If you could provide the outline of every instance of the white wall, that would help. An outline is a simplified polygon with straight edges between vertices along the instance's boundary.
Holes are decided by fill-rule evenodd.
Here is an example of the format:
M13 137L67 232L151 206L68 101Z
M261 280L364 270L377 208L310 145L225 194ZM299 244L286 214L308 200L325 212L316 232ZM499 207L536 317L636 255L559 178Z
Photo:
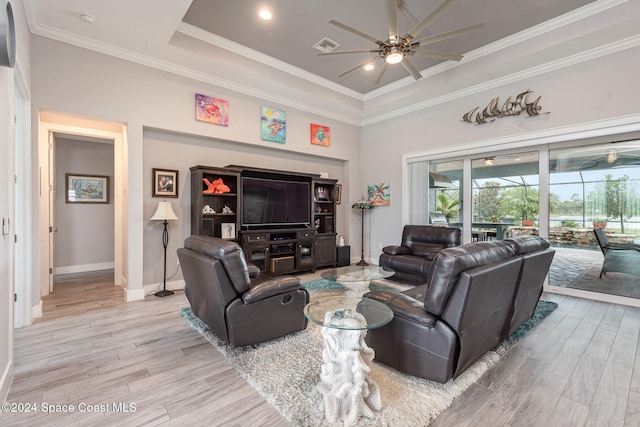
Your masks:
M127 200L127 290L141 291L144 284L158 283L158 268L145 252L145 246L161 252L161 245L148 244L147 219L152 215L154 202L151 198L151 167L179 168L184 179L188 167L203 163L208 156L211 166L223 166L232 162L261 167L322 171L323 158L346 164L341 177L345 183L343 200L350 201L350 186L357 182L360 171L359 157L360 127L332 120L211 85L199 82L42 38L34 36L33 108L37 111L51 111L126 124ZM229 127L224 127L196 121L194 103L196 92L229 100ZM288 113L287 140L285 145L260 141L260 113L262 105L283 109ZM230 148L223 149L233 161L226 161L227 156L215 157L220 149L213 144L200 141L192 147L192 143L163 146L163 152L144 137L151 130L162 130L168 135L191 135L225 142ZM331 127L331 147L326 147L309 144L309 127L312 122ZM46 170L46 160L41 157L39 166ZM182 226L184 237L189 227ZM352 230L346 222L343 230ZM344 221L350 220L351 215L345 215ZM182 240L174 237L172 244ZM347 241L355 241L347 234ZM167 142L176 142L172 136Z
M86 141L57 137L55 141L56 171L56 185L55 226L58 230L55 235L55 274L61 274L114 268L114 147L112 143ZM66 203L65 193L66 183L65 177L66 173L94 175L101 175L109 177L109 204L80 204Z
M11 224L15 224L13 191L14 187L14 90L15 74L19 72L28 92L30 88L30 42L28 28L23 7L21 0L11 0L16 30L16 67L12 69L0 67L0 150L1 154L0 159L0 217ZM7 234L0 234L0 397L4 402L13 374L13 334L14 290L13 275L14 229L11 225Z
M637 77L637 70L640 63L640 42L637 32L640 13L640 1L618 7L616 14L608 13L608 21L602 17L597 23L590 19L571 26L548 40L534 39L461 67L449 77L460 75L460 79L444 79L441 74L421 80L414 91L405 98L414 102L402 115L366 125L362 130L362 163L367 165L362 174L363 184L387 181L391 183L392 203L390 207L375 208L371 213L371 236L367 246L371 259L376 263L383 246L399 243L402 227L402 155L441 148L455 154L457 147L471 148L475 142L509 137L527 139L528 135L559 132L568 127L637 114L639 110L634 94L640 92L640 81ZM481 125L465 123L462 119L463 114L475 107L483 108L495 97L504 100L528 89L532 90L535 97L542 96L540 104L545 115L529 118L525 115L501 118L491 123ZM392 100L374 99L368 106L373 109L393 106L403 94L395 94ZM540 62L536 65L524 61L528 54L541 60L542 51L549 62ZM619 41L611 40L614 33L628 38ZM568 49L564 56L553 56L556 51L561 52L563 48ZM449 88L449 93L441 93L442 87ZM457 93L466 93L458 98Z

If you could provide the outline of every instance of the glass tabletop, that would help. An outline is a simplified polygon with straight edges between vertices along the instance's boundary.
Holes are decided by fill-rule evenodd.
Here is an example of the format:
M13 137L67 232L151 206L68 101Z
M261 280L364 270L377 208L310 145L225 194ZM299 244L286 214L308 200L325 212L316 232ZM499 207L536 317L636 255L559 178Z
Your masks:
M371 299L347 296L333 296L320 298L306 305L304 309L304 315L312 322L325 327L339 329L354 330L373 329L384 326L392 320L394 315L392 310L386 305L380 302Z
M386 278L393 276L395 273L392 269L376 266L363 266L351 265L349 266L326 270L321 275L322 278L333 280L340 282L353 282L368 281Z

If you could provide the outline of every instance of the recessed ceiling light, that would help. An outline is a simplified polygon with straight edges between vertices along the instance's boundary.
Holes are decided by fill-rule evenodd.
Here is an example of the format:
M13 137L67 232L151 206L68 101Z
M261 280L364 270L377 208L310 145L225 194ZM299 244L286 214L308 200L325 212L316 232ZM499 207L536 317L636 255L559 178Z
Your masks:
M272 19L272 14L269 10L265 9L261 9L259 13L260 18L264 20L268 20Z
M96 22L96 18L93 16L89 14L81 14L80 17L83 21L87 23L92 24Z
M369 63L365 65L364 68L366 71L370 71L374 69L376 67L373 64Z

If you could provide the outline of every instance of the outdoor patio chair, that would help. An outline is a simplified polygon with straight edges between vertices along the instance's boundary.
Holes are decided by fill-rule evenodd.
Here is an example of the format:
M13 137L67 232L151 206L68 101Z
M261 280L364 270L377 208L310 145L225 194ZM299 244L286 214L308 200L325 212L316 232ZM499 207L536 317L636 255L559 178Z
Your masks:
M635 275L640 275L640 245L628 244L619 244L609 243L603 228L594 228L594 234L604 256L603 265L600 274L600 278L608 272L618 272Z

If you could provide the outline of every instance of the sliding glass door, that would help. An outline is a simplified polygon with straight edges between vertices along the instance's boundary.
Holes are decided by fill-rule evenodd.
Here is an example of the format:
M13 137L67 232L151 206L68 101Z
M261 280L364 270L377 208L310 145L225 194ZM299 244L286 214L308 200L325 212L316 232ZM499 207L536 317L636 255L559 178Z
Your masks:
M408 224L445 224L462 228L464 242L501 239L521 235L539 235L548 239L556 252L549 276L550 287L568 288L640 298L640 239L640 140L613 143L560 143L555 146L537 146L533 149L465 155L452 158L423 159L408 163L409 207ZM606 240L615 245L628 245L626 255L607 256L596 238L595 228L601 228Z
M473 191L472 240L500 240L511 235L532 234L539 234L536 225L539 209L539 172L538 151L527 152L488 156L472 159L471 180Z
M632 246L640 247L640 146L637 141L571 147L550 150L549 170L550 174L549 237L556 250L550 281L551 286L579 289L636 298L640 298L640 250L635 250ZM598 227L609 243L621 247L629 245L628 252L603 250L594 231Z

